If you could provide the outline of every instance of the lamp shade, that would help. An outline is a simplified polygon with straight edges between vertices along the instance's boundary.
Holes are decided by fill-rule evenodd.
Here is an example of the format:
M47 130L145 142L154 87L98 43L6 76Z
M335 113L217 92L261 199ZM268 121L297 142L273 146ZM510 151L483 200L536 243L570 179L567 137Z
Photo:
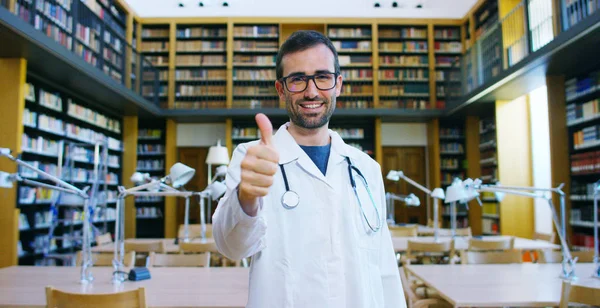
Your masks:
M467 198L467 194L461 180L457 178L455 178L455 179L451 185L446 189L445 202L445 203L449 203L454 202L465 200Z
M228 169L228 167L224 165L222 165L216 168L216 172L214 176L216 178L223 177L221 176L226 176Z
M130 180L134 183L140 183L144 182L150 177L149 173L144 173L136 172L131 176Z
M225 184L221 182L217 181L208 186L206 190L207 191L208 191L212 200L216 200L225 194L226 190L227 189Z
M403 172L401 171L400 171L393 170L389 171L386 177L389 180L395 181L399 181L402 176L403 176Z
M178 162L178 163L174 164L170 169L170 173L169 177L172 187L178 188L184 185L192 179L195 173L195 169L190 168L190 167Z
M419 198L415 195L411 193L411 194L406 197L405 200L405 204L408 206L420 206L420 202Z
M476 198L480 195L478 191L477 191L475 187L477 183L470 178L469 178L464 181L463 182L463 186L465 190L466 196L465 200L461 200L461 202L465 203L470 201Z
M436 188L432 191L431 196L433 198L441 199L441 200L445 199L445 194L442 188Z
M211 165L225 165L229 164L229 156L228 149L225 147L221 145L220 140L219 140L216 146L210 146L208 154L205 163Z

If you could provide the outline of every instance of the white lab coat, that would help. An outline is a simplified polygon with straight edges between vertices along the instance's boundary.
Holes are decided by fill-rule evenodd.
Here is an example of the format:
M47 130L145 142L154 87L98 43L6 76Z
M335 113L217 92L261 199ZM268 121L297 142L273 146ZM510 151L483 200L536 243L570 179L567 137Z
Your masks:
M228 258L236 260L252 256L248 308L351 307L375 308L382 307L406 307L404 296L389 231L385 222L385 195L380 165L366 154L346 144L336 132L329 130L331 138L331 150L325 177L288 132L286 123L274 134L273 143L280 156L279 163L284 165L290 189L298 193L300 197L300 204L295 209L287 209L282 206L281 197L286 190L280 169L276 174L268 195L261 199L257 216L251 217L244 213L237 198L237 190L240 180L240 165L249 147L255 145L258 141L241 144L234 151L226 179L227 191L219 203L213 218L213 234L219 251ZM365 176L377 207L383 227L377 232L372 232L366 223L350 184L346 155ZM378 222L372 203L358 176L354 173L364 211L374 227Z

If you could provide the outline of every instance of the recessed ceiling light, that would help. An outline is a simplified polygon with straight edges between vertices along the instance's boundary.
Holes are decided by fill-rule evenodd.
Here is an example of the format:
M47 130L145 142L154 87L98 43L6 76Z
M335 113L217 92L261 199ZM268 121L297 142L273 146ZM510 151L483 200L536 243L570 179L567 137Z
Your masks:
M178 5L180 7L184 7L184 3L183 2L179 2Z
M222 4L223 7L228 7L229 5L227 1L224 1Z
M375 8L380 8L381 6L379 2L375 2L374 5Z
M198 5L200 7L204 7L204 3L203 2L199 2Z
M423 7L422 4L418 4L417 3L416 8L421 9Z
M393 3L392 1L392 6L393 8L397 8L398 6L398 4L395 0Z

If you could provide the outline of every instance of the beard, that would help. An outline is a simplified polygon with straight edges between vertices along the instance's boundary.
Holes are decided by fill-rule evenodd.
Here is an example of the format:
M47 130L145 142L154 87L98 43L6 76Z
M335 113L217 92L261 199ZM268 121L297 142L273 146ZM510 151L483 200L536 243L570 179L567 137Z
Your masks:
M325 98L317 99L309 99L301 98L294 102L290 95L286 95L286 109L292 123L299 127L307 129L314 129L323 127L328 123L335 109L336 98L334 95L329 99ZM311 113L302 112L300 104L306 102L313 102L324 103L325 109L319 112Z

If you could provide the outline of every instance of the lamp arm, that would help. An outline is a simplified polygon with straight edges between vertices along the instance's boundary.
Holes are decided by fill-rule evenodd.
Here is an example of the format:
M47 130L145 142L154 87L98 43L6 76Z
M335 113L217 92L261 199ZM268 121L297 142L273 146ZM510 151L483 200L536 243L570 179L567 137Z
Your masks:
M160 197L158 196L166 197L170 196L181 197L189 197L193 195L193 192L189 192L175 191L176 192L168 191L149 192L147 191L137 191L135 192L127 192L127 195L136 196L153 196Z
M405 199L409 196L405 195L399 195L392 193L386 193L386 196L390 199L396 201L405 201Z
M147 183L134 187L128 189L124 189L121 185L119 188L121 190L125 193L127 193L127 194L136 192L148 189L155 187L158 183L158 181L154 180L150 181L152 182Z
M400 177L412 185L425 192L426 194L431 195L432 191L423 186L409 178L403 174L401 174Z
M61 186L71 191L70 193L78 195L85 199L88 198L87 194L82 190L60 179L41 170L19 159L13 157L12 155L8 154L9 155L4 155L15 162L19 165L31 170L49 180L53 182L58 186Z
M518 191L513 190L503 187L502 187L481 186L478 190L481 192L499 192L528 197L535 198L541 198L545 196L538 194L530 192Z
M67 188L52 185L36 181L24 178L17 176L17 181L22 182L29 185L41 187L53 190L61 191L67 193L76 195L80 196L84 199L88 199L88 197L84 192L83 196L80 194L80 190L75 191Z

